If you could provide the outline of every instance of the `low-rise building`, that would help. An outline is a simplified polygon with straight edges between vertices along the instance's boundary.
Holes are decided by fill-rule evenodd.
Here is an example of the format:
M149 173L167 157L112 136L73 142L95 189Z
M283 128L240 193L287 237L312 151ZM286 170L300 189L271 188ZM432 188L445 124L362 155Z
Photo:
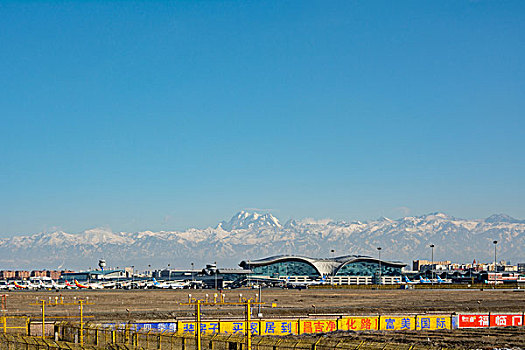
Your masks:
M16 276L16 271L7 270L4 270L0 271L0 279L4 279L5 280L10 279L14 279Z
M415 271L421 271L429 269L440 270L447 270L451 264L451 261L437 261L423 260L419 259L421 260L414 260L412 269Z
M18 279L27 279L31 276L31 272L29 271L15 271L15 278Z

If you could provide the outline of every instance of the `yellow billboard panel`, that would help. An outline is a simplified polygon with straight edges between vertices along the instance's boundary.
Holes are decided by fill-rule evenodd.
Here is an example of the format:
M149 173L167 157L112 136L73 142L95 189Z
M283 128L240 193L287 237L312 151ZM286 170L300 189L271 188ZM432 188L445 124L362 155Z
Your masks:
M417 315L416 318L416 330L433 330L448 329L452 329L451 322L451 315Z
M201 334L207 334L211 335L214 334L219 333L219 321L203 321L200 326ZM195 334L195 331L197 323L195 322L187 322L179 321L178 326L177 333L182 334Z
M380 316L380 330L415 330L416 322L416 317L412 316Z
M229 334L245 334L245 321L220 321L220 333ZM250 321L250 330L252 335L260 335L260 326L259 321Z
M310 320L299 320L299 330L300 334L306 334L321 333L332 332L337 331L337 320L317 319Z
M261 321L261 335L283 335L298 334L298 321L286 320L268 320L266 321Z
M357 316L352 316L350 317L346 317L338 320L338 330L349 331L374 330L378 330L379 322L379 317L375 316L370 316L366 317L366 316L361 317Z

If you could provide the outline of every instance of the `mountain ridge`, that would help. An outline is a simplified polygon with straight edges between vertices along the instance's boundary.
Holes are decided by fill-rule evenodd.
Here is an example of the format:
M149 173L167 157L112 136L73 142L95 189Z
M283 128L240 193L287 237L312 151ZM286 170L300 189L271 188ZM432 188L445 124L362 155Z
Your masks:
M107 228L92 228L76 234L59 231L39 233L0 240L0 269L53 269L59 266L76 269L95 266L99 258L105 258L113 267L130 265L161 268L169 264L173 267L187 268L192 261L197 266L214 261L224 266L236 266L241 260L262 258L278 254L305 255L315 257L328 257L333 249L337 255L357 254L375 256L378 247L382 247L382 257L387 260L401 260L408 264L414 259L430 259L430 244L435 244L434 253L435 260L449 260L464 263L474 260L493 261L493 240L498 240L498 256L505 260L525 262L525 220L516 219L504 214L495 214L483 219L462 219L438 212L417 216L407 216L396 220L384 218L364 222L303 219L288 220L283 226L273 214L242 211L233 216L228 222L222 221L216 226L203 229L192 228L181 231L165 231L115 232Z

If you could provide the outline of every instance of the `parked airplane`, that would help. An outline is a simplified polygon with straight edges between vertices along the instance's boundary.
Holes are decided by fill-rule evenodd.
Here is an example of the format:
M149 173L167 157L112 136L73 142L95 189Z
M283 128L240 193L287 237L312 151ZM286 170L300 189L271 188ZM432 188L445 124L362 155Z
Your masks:
M191 282L187 281L186 282L182 281L176 281L170 283L170 288L173 289L182 289L189 288Z
M407 284L420 284L420 281L411 281L406 275L402 277L404 277L404 282L400 282L402 283Z
M0 290L12 290L16 288L14 284L11 282L5 280L1 280L3 281L0 281Z
M58 283L54 282L53 287L54 285L54 289L68 289L70 288L66 285L68 284L62 283Z
M427 284L433 283L428 279L426 278L423 278L421 275L420 278L420 283Z
M36 289L45 289L49 290L56 289L63 289L67 286L62 284L57 284L52 278L48 277L31 277L29 281L33 285L34 285Z
M147 286L147 281L139 280L140 281L135 281L131 283L130 282L129 288L134 289L145 289Z
M22 285L20 284L16 281L13 282L13 283L16 288L19 289L27 289L27 286Z
M104 288L107 289L116 289L117 287L117 282L111 281L107 282L106 281L103 285Z
M170 288L170 284L166 282L160 282L153 278L152 281L151 287L155 288L164 289L168 289Z
M24 281L18 282L19 281L14 281L13 283L16 288L19 289L26 289L28 290L37 289L37 286L34 285L28 281Z
M449 284L453 282L449 279L444 279L446 280L441 279L438 275L437 277L437 283L442 284L442 283Z
M69 281L65 280L65 286L69 289L77 289L78 287L69 283Z
M92 283L80 284L75 278L74 282L77 287L81 289L104 289L104 287L102 284L98 283Z
M116 284L116 288L119 289L131 289L131 281L118 281Z

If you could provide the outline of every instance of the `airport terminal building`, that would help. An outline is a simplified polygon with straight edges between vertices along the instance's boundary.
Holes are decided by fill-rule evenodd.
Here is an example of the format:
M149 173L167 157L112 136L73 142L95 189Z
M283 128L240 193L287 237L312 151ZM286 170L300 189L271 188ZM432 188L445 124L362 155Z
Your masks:
M243 261L238 265L245 270L251 270L250 277L264 279L264 278L285 280L291 282L305 282L317 280L323 278L329 283L342 285L373 284L394 284L401 281L402 276L401 269L407 265L399 262L386 261L367 256L355 255L350 255L332 258L318 259L301 256L287 255L280 255L257 260L249 260Z
M293 255L280 255L254 260L246 260L239 263L240 269L219 268L214 264L208 264L204 269L186 270L174 270L166 269L153 272L153 276L162 280L181 280L200 283L208 288L214 288L239 287L245 285L254 285L258 284L278 286L288 283L306 283L323 281L330 284L346 285L395 284L402 281L402 268L407 265L401 262L380 260L369 256L355 255L350 255L331 258L315 258Z

